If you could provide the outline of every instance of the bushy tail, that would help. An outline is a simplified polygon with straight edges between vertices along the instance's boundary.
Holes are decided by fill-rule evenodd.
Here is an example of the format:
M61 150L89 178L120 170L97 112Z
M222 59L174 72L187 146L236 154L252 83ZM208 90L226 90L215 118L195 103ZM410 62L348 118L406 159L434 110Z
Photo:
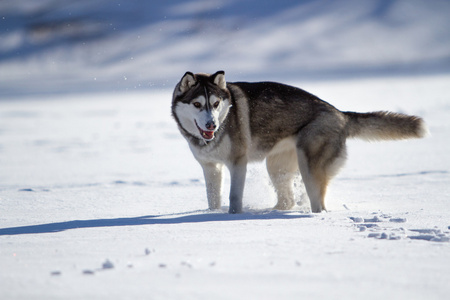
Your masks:
M394 140L424 137L428 132L425 122L420 117L390 112L380 111L378 112L364 113L344 112L348 119L348 137L355 137L367 140Z

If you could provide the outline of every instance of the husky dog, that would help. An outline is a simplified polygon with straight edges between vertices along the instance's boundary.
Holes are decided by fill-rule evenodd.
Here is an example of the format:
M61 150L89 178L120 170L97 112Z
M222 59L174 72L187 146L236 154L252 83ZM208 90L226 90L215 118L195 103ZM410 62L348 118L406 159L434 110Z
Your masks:
M247 163L265 159L269 175L277 194L278 201L274 209L287 210L294 206L293 180L299 169L303 180L310 203L312 212L320 212L326 209L324 200L328 183L343 164L346 158L346 138L361 138L367 140L391 140L423 137L428 132L422 118L397 113L381 111L368 113L342 112L319 98L299 88L273 82L226 82L224 71L219 71L214 74L194 74L188 71L175 87L172 102L172 113L181 133L187 141L194 156L202 167L205 179L209 209L221 209L221 200L222 170L224 165L229 169L231 180L229 213L241 213Z

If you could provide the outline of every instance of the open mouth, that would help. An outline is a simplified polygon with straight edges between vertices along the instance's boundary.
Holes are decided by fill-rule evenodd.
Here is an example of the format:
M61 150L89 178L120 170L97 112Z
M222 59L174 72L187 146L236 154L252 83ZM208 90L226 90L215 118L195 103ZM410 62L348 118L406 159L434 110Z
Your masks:
M209 131L201 129L198 125L196 121L195 122L195 123L201 135L204 139L209 141L213 139L214 139L214 131Z

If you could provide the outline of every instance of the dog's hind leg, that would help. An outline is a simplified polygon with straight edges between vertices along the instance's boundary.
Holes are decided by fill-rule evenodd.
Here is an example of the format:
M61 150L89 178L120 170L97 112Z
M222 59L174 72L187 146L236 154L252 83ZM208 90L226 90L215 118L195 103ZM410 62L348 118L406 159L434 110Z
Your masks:
M221 208L221 197L222 177L222 173L223 165L221 164L210 163L201 164L203 170L206 186L209 209L213 210Z
M295 205L293 189L293 181L298 169L297 158L295 148L293 148L287 151L270 155L266 158L266 164L269 175L276 192L278 201L274 209L281 210L286 210L290 209Z
M312 212L319 212L326 210L325 201L327 186L332 177L336 174L345 161L346 156L345 139L337 138L336 139L330 138L329 140L316 137L315 140L314 147L299 147L297 150L298 163L300 171L310 202Z
M308 197L310 199L311 209L312 212L320 212L326 210L325 203L325 199L326 189L328 181L325 175L317 169L313 170L309 167L309 161L303 150L298 150L297 154L300 172L305 186Z

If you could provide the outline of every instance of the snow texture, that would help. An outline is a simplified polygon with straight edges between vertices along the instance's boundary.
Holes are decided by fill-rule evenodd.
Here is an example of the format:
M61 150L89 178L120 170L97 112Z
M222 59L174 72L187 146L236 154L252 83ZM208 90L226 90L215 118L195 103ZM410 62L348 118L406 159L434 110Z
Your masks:
M171 0L167 1L42 0L0 1L0 299L390 299L446 299L450 293L450 121L450 37L450 2L442 0L298 1ZM223 192L223 210L208 211L202 171L170 116L171 91L184 72L213 72L224 69L228 80L275 80L299 86L345 111L389 110L424 117L431 135L419 140L377 143L348 140L348 162L331 184L327 195L328 213L311 214L301 179L296 179L297 205L292 211L270 211L276 200L263 163L250 165L247 176L243 214L227 215L227 187Z
M448 96L450 92L450 76L412 78L351 80L310 83L300 86L330 101L340 109L363 111L386 109L421 115L427 122L432 135L424 139L398 142L370 143L354 140L348 141L349 159L343 170L331 184L327 199L330 212L311 215L304 193L300 194L299 205L292 211L269 211L276 201L263 164L250 165L244 199L244 214L228 215L225 190L222 211L206 211L207 204L201 169L192 156L169 113L170 91L158 93L71 95L0 102L0 225L0 299L112 299L135 298L166 299L313 299L347 298L444 299L450 292L449 204L450 136Z
M266 0L172 0L168 1L116 0L57 0L30 0L12 1L0 1L0 97L41 93L89 92L102 90L119 92L170 87L187 71L212 73L222 69L239 80L262 80L287 81L350 77L416 74L450 73L450 2L445 0L374 0L370 1L348 0L303 0L299 1L283 0L274 1Z

